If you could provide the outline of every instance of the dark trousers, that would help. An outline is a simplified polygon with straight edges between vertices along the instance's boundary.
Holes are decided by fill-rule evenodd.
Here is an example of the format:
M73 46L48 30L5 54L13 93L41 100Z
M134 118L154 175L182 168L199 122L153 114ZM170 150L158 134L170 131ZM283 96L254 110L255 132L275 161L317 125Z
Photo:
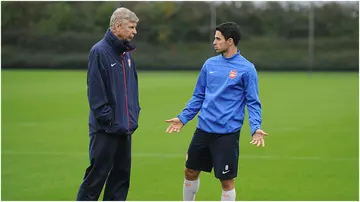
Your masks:
M106 201L114 200L119 201L125 201L128 193L130 182L131 154L131 135L119 135L104 133L97 133L90 136L89 154L90 158L90 166L86 169L84 178L77 195L77 201L99 200L98 199L105 182L106 183L103 200Z

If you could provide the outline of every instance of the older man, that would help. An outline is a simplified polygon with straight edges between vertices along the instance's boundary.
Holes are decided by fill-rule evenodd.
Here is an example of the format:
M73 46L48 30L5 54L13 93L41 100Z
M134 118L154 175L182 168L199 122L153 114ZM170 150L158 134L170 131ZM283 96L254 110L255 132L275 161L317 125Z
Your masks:
M118 8L113 13L110 20L110 26L103 39L94 45L89 53L87 80L89 107L90 105L89 122L90 143L89 148L90 166L86 169L84 178L77 195L77 200L98 200L100 194L106 181L106 185L103 200L107 201L112 200L122 201L126 200L130 183L131 153L131 136L138 127L138 120L140 109L139 105L138 86L138 79L131 53L135 48L130 42L137 33L136 27L139 20L135 13L125 8Z

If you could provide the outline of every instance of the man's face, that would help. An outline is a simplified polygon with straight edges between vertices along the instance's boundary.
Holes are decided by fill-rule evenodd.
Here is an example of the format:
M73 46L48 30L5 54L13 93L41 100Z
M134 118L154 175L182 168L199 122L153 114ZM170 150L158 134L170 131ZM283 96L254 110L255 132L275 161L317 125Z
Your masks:
M215 38L213 42L214 48L217 53L221 53L226 52L230 45L229 41L232 39L225 40L225 39L221 32L217 30L215 33Z
M126 22L122 24L119 24L119 23L115 25L115 32L114 34L121 40L126 40L130 42L135 36L137 33L136 29L137 23L135 22Z

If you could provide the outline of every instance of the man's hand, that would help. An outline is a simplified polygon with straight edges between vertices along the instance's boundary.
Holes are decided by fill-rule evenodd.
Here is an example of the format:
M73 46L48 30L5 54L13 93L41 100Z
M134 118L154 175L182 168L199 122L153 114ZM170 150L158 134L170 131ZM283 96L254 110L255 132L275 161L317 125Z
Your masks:
M184 125L180 120L179 118L171 118L173 119L165 120L165 122L170 123L170 125L166 130L167 133L178 132L180 132L180 130L183 126Z
M251 142L250 143L250 144L254 144L255 145L256 143L257 147L259 147L261 143L262 147L266 147L265 146L264 136L268 136L268 134L263 131L259 129L257 130L256 130L253 136L253 138Z

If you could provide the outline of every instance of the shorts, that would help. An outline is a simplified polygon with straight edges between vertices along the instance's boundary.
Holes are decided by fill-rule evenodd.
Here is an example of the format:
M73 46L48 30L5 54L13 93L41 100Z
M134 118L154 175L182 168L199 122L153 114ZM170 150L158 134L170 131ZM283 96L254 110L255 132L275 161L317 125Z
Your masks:
M226 134L209 133L197 128L192 139L188 149L188 157L186 161L186 168L200 171L211 172L213 167L214 169L215 177L222 180L232 179L237 177L238 166L239 150L239 141L240 131L235 132Z

